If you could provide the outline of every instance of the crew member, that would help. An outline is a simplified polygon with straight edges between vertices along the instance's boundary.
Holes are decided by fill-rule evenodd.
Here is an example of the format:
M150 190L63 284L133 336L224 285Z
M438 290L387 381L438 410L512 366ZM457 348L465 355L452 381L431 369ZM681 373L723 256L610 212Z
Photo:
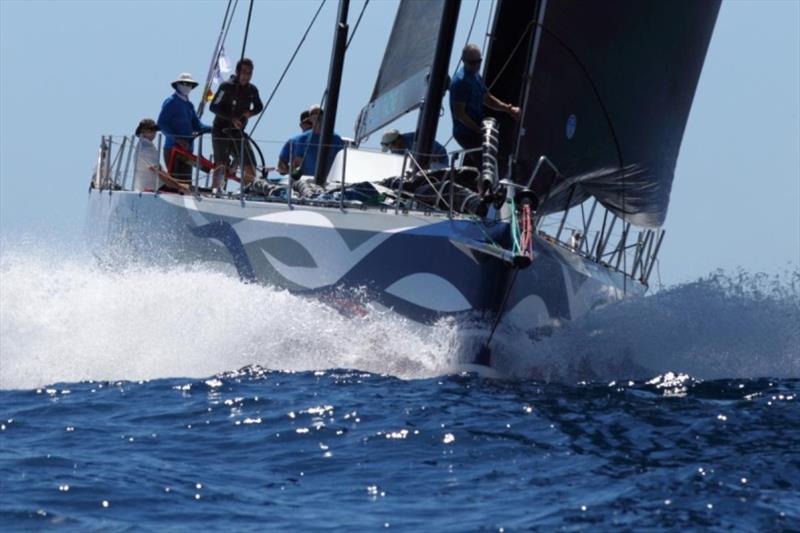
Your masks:
M136 149L135 171L133 181L133 190L138 192L145 191L156 191L159 185L158 168L159 170L158 153L153 141L159 128L153 119L146 118L141 120L135 131L135 135L139 139Z
M244 156L240 157L243 132L249 118L261 112L264 108L257 87L251 83L254 66L252 59L244 58L236 63L235 75L221 84L209 108L215 115L212 134L215 165L212 187L217 188L223 186L225 172L234 173L238 164L242 162L244 173L245 183L251 183L255 176L255 157L249 141L244 140Z
M313 126L309 111L306 109L301 112L299 120L299 126L301 130L301 133L311 130ZM282 148L281 153L287 154L287 158L291 150L291 143L295 140L295 136L286 141ZM280 171L280 162L279 164L279 173ZM283 175L287 172L282 172ZM287 169L288 167L288 161L287 163Z
M474 44L467 44L463 50L462 55L463 66L457 71L449 86L450 96L450 105L453 122L453 136L463 149L469 149L481 147L481 123L485 115L484 106L507 113L515 119L519 118L520 109L509 103L503 102L489 92L479 71L482 60L480 48ZM468 154L464 161L476 166L480 165L480 154Z
M192 165L184 156L173 150L173 146L178 146L190 152L193 152L193 139L196 134L210 132L211 128L201 122L197 116L194 106L189 99L189 94L198 84L189 73L183 73L171 84L175 92L164 101L157 122L158 126L165 136L164 157L168 172L178 181L190 185L191 179Z
M316 168L322 122L323 110L318 106L313 106L308 110L312 128L290 139L284 146L280 153L278 165L278 172L284 175L288 173L293 177L306 176L314 176ZM344 146L344 142L338 134L334 133L332 137L328 160L323 169L323 174L326 175L330 168L336 155Z
M407 150L413 150L415 139L415 132L410 132L401 134L398 129L390 129L385 132L382 137L380 142L383 152L389 151L394 154L402 154ZM434 140L433 149L430 160L431 165L447 165L447 154L446 150L441 144Z

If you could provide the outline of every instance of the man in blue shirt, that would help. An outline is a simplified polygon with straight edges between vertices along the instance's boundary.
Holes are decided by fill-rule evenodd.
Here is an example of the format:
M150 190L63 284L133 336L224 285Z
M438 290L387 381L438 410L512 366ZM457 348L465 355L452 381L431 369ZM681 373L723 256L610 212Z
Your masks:
M381 139L381 147L384 152L389 151L394 154L402 154L407 150L411 150L414 148L415 136L415 132L410 132L402 134L396 129L390 129L384 133ZM430 159L430 165L447 165L447 153L445 148L439 143L434 140L433 147L433 153Z
M301 176L314 176L316 168L322 122L321 118L323 112L319 106L314 106L309 109L309 119L312 124L312 129L305 131L286 142L279 155L278 170L280 174L289 174L294 178ZM344 147L344 143L339 135L334 133L331 143L331 148L328 159L323 170L323 175L327 175L337 153Z
M200 122L193 105L189 100L189 94L198 84L189 73L182 73L171 85L176 91L164 101L157 122L158 127L165 134L164 157L168 172L177 180L186 183L191 183L192 165L183 157L177 153L173 154L173 147L177 145L189 151L193 151L193 139L196 133L207 133L211 131L210 127Z
M464 149L476 148L481 146L481 123L485 115L484 106L507 113L515 119L519 118L519 108L498 99L490 93L479 71L482 60L480 48L474 44L467 44L463 50L462 55L463 66L459 69L453 78L449 87L450 97L450 105L453 122L453 136ZM470 154L469 160L474 164L480 162L480 155Z

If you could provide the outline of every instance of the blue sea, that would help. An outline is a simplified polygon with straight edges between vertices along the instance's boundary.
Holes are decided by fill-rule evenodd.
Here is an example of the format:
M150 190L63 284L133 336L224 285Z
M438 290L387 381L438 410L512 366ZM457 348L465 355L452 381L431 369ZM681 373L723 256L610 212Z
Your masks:
M487 332L446 320L425 329L380 309L358 318L347 318L319 303L266 287L245 285L223 272L197 268L107 270L76 254L58 256L7 246L0 255L0 524L3 531L309 530L494 531L540 530L589 531L625 530L800 531L800 272L772 276L721 272L594 311L582 320L542 334L502 328L492 346L499 379L462 371L461 362Z

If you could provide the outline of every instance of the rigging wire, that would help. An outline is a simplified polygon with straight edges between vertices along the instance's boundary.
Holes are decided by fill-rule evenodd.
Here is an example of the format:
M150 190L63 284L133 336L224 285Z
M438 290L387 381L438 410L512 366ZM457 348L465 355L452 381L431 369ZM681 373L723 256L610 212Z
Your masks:
M626 199L625 166L621 148L616 131L607 108L588 70L573 49L569 46L553 32L543 25L534 20L533 22L544 32L550 36L564 48L574 59L576 63L582 71L588 82L602 111L609 128L617 154L621 176L620 180L622 191L622 202L621 217L624 224L627 213ZM627 295L627 277L623 275L623 293ZM623 255L623 270L627 269L627 257Z
M345 50L349 47L353 39L361 21L367 6L370 0L366 0L357 19L352 31L345 46Z
M477 15L480 5L480 0L477 0L475 10L474 10L472 19L464 47L469 43L476 19ZM451 76L451 80L455 76L463 61L463 59L460 55L458 62ZM451 135L449 139L445 142L443 146L447 147L454 137ZM482 55L485 50L485 40L484 42L484 46L482 49ZM491 6L490 8L490 15L491 13ZM487 25L488 28L488 22Z
M250 0L250 4L245 28L245 34L244 36L240 60L243 60L245 57L245 53L249 32L251 18L254 0Z
M495 0L491 0L489 11L487 18L487 22L484 37L484 42L482 46L482 53L486 54L485 53L489 39L490 35L490 26L493 19L492 15L494 11L495 5Z
M566 50L573 58L587 80L602 111L612 137L619 164L619 170L622 174L621 180L622 190L622 219L625 220L625 215L627 214L624 161L621 148L618 137L609 113L592 78L587 69L573 49L569 46L553 32L543 25L534 19L527 26L505 63L498 72L494 79L487 89L491 89L498 80L500 76L507 67L512 58L530 30L535 25L550 36ZM625 293L627 289L626 280L623 280ZM626 264L628 259L624 256L623 260Z
M327 0L322 0L317 10L305 31L301 39L273 89L255 123L250 131L250 135L252 135L266 111L289 70L312 28Z
M230 29L236 9L237 9L239 0L235 0L233 4L233 9L231 10L230 17L227 22L227 23L221 44L225 45L224 44Z
M205 95L210 87L211 83L211 78L215 68L215 66L218 61L219 52L231 7L233 0L228 0L225 12L215 47L207 73L205 86L202 94ZM200 112L202 112L203 103L206 98L202 98L200 106Z
M558 42L574 59L586 78L603 113L611 134L617 154L619 165L619 169L622 174L622 218L624 223L626 213L625 194L625 179L624 162L618 138L609 113L588 70L574 51L554 33L534 19L527 26L505 63L498 72L494 79L487 89L491 89L510 62L519 47L534 24ZM519 269L515 268L488 338L478 355L478 361L488 364L491 354L489 345L498 326L509 295L516 280L516 275ZM623 287L625 294L627 291L627 278L623 276ZM516 236L512 230L512 237L517 246ZM514 218L512 218L512 226L514 223Z
M200 118L204 112L206 101L206 96L210 89L212 84L212 76L218 64L221 52L228 34L238 4L238 0L228 0L228 3L218 39L217 44L209 69L207 73L206 82L198 108L198 118ZM230 9L233 2L233 10Z
M488 366L491 361L491 352L489 346L500 323L506 306L513 287L515 284L520 268L515 266L512 271L511 276L499 308L492 325L489 336L482 347L478 356L479 362Z
M465 43L464 48L469 44L474 26L477 16L480 5L480 0L477 0L475 8L468 33ZM463 59L462 57L459 57L459 60L455 68L453 75L454 77L462 63Z
M508 66L516 53L519 47L525 39L528 33L534 25L539 25L534 18L528 25L523 32L511 52L508 56L506 61L496 74L494 80L487 86L487 90L491 90L491 89L497 82L504 71Z

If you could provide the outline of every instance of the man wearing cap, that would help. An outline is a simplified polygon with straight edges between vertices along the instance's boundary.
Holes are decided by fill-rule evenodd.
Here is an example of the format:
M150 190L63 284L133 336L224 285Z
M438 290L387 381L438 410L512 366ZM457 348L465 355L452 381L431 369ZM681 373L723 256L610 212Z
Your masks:
M312 128L290 139L284 146L279 155L278 172L284 175L288 173L293 177L306 176L314 176L317 163L317 155L319 147L323 110L316 104L308 110L309 118ZM334 133L331 142L331 149L323 171L323 175L327 174L337 153L344 147L344 142L338 134Z
M450 98L450 105L453 122L453 136L464 149L476 148L481 146L481 123L485 115L484 106L496 110L505 112L514 118L518 120L520 111L518 107L505 103L498 99L489 92L479 71L482 60L480 48L474 44L467 44L463 50L462 55L463 66L457 71L449 86ZM472 164L477 165L481 157L469 153L468 158Z
M247 124L249 118L261 112L264 108L257 87L251 83L254 65L252 59L244 58L237 62L234 76L221 84L209 108L216 116L213 123L213 140L214 158L217 165L214 174L214 188L220 187L224 176L224 168L233 173L237 161L243 162L245 181L251 183L255 176L255 158L249 142L245 141L243 158L239 154L242 147L242 133Z
M383 152L389 151L394 154L402 154L407 150L411 150L414 148L415 136L415 132L410 132L402 134L396 129L390 129L385 132L382 137L380 142ZM447 154L446 150L441 144L434 140L433 149L430 160L431 165L447 165Z
M193 151L193 139L196 133L207 133L211 131L210 127L200 122L193 105L189 100L189 94L198 84L189 73L182 73L171 85L176 91L163 102L157 122L158 126L165 135L164 156L168 171L178 181L190 183L192 167L188 161L177 153L173 154L173 147L177 145L189 151Z

